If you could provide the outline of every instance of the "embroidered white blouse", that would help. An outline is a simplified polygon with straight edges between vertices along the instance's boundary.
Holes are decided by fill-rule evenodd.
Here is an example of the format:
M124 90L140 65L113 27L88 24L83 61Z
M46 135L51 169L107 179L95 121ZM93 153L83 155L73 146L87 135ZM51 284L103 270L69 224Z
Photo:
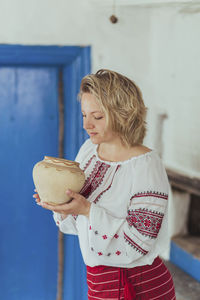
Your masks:
M70 215L63 220L59 213L54 213L54 219L60 230L64 233L78 235L81 250L85 264L90 266L105 265L129 268L148 264L152 264L153 260L166 249L167 221L167 209L169 185L165 169L160 158L155 150L146 153L121 162L109 162L101 160L98 156L97 151L97 145L93 145L89 138L82 146L76 158L86 175L86 181L81 193L92 203L89 218L82 215Z

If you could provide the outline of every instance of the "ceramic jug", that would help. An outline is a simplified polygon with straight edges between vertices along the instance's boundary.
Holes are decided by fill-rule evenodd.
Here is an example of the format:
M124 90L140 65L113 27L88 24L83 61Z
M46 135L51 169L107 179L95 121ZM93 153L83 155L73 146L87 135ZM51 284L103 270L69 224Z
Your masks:
M70 201L70 197L66 194L66 190L70 189L75 192L79 193L85 182L85 176L84 171L80 169L78 161L76 162L64 159L46 156L45 155L44 159L36 164L33 169L33 180L38 194L42 202L47 202L53 205L61 204Z

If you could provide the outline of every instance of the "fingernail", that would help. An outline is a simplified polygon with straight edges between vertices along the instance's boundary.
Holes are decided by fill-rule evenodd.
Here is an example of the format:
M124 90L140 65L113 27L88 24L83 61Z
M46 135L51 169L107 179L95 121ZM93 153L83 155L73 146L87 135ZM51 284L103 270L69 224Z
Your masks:
M69 190L67 190L66 193L69 194L72 192Z

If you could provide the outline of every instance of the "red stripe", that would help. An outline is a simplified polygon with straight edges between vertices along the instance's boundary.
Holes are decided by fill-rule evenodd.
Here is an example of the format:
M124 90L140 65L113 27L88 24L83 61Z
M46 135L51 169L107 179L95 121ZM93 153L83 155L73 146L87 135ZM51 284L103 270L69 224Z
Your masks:
M130 246L132 246L138 251L144 255L145 255L149 252L147 251L142 248L136 243L128 236L125 234L125 233L124 231L124 236L125 240L129 243L132 245Z
M157 257L154 261L152 265L148 265L131 268L121 268L106 266L87 267L88 295L88 299L91 300L99 299L106 300L106 299L113 300L119 300L126 299L124 294L125 286L124 287L125 282L119 278L120 271L127 273L127 279L134 289L136 293L136 298L134 299L146 300L147 298L153 300L175 300L175 293L172 279L170 274L168 270L160 258Z
M134 198L146 197L150 197L161 198L166 200L168 199L168 195L166 194L149 193L138 193L140 194L136 194L131 197L131 200Z

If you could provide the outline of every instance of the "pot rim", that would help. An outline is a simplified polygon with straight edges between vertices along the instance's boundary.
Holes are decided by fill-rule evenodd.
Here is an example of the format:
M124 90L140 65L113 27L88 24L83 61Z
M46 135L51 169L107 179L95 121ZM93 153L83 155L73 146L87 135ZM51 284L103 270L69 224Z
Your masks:
M70 163L71 165L75 165L79 166L80 165L79 163L75 161L69 160L63 158L55 157L48 156L44 156L44 160L48 160L57 162L60 163L58 162L62 163L66 163L68 164Z

